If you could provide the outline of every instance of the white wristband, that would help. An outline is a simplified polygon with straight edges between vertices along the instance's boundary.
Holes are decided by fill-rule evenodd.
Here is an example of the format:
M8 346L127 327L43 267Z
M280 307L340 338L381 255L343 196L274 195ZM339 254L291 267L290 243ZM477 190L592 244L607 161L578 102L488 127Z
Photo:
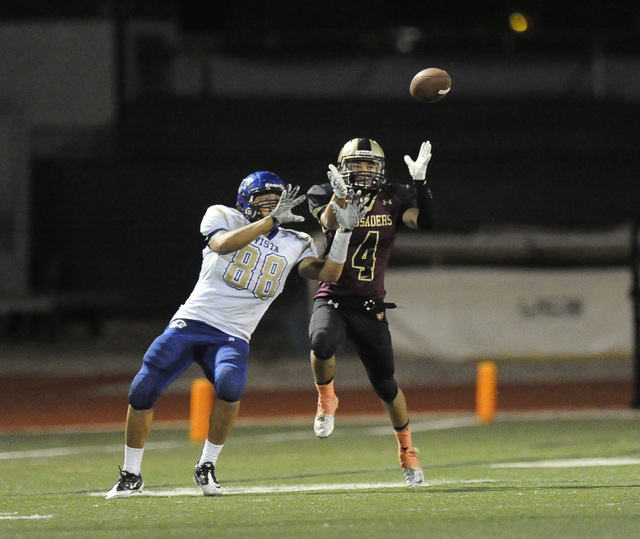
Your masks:
M332 243L328 256L329 260L337 264L343 264L346 260L348 247L351 235L351 231L348 232L337 230Z

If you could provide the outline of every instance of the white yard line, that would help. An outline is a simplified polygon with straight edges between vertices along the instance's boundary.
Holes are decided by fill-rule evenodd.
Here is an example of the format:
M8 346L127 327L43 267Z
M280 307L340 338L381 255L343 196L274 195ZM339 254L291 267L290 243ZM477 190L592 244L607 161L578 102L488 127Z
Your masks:
M408 488L401 482L390 482L388 483L335 483L284 485L233 487L223 487L223 495L244 495L315 492L350 491L390 489L404 489ZM203 496L202 492L198 487L186 488L166 489L162 490L148 489L134 496L163 497L190 496ZM416 490L431 486L453 485L479 483L492 483L492 480L463 480L461 481L433 481L427 482ZM104 496L105 492L91 492L88 496L100 497Z
M71 455L101 452L106 453L123 451L123 445L111 445L99 447L85 446L52 448L46 449L37 449L26 451L16 451L0 452L0 460L6 460L36 458L58 457ZM299 440L314 439L315 435L310 427L303 430L251 435L244 435L240 434L234 438L234 443L274 443ZM440 430L474 425L478 422L472 418L452 418L450 419L438 419L430 421L422 421L412 426L414 432L429 430ZM358 426L342 432L338 430L333 436L352 435L355 429L359 435L379 436L391 434L391 427L368 427ZM172 449L192 443L186 440L182 442L149 442L145 450Z
M119 452L123 452L123 444L118 445L100 446L88 446L66 447L24 451L12 451L0 453L0 460L5 460L35 458L58 457L79 454L96 453ZM153 450L156 449L171 449L183 446L190 442L152 442L147 444L147 449Z
M636 410L590 410L588 411L559 411L512 413L499 414L495 422L507 421L564 420L618 418L637 418L640 413ZM0 460L58 457L70 455L103 452L107 453L123 451L123 445L110 445L101 447L89 446L66 447L0 452ZM473 414L442 416L430 418L419 416L412 421L412 432L421 432L471 427L484 428ZM243 434L239 432L234 438L234 443L274 443L299 440L315 439L310 424L302 430L261 434ZM333 437L351 436L355 434L359 436L387 436L393 431L390 426L370 426L345 419L343 425L349 425L349 429L336 429ZM151 442L147 444L146 450L160 450L177 448L192 444L186 437L184 441ZM635 464L634 459L618 459L625 462L617 465ZM514 463L505 463L503 467L516 467ZM540 462L535 462L536 467L543 467ZM185 424L181 424L178 428L185 428Z
M612 457L610 458L586 458L564 459L547 460L541 461L499 463L491 464L490 468L567 468L590 467L604 467L617 466L640 465L640 458L628 458Z
M37 514L31 515L21 515L17 513L0 513L0 520L30 520L49 519L53 517L53 515L41 515Z

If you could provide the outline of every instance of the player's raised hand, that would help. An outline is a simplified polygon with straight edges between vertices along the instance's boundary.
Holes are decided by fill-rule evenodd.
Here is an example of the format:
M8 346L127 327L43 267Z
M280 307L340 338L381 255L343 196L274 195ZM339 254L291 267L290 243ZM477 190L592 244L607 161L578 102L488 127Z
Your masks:
M286 188L282 193L280 199L270 215L273 220L275 226L288 222L303 222L305 217L293 214L292 209L302 203L307 198L304 194L297 197L300 187L298 186L293 187L289 183Z
M350 191L347 198L347 204L345 208L341 208L335 201L331 201L331 206L335 214L340 230L345 231L350 231L354 229L362 217L366 214L367 210L366 206L369 201L369 197L362 198L362 194L359 190L357 193Z
M431 143L427 141L421 144L420 150L417 158L414 162L409 155L404 155L404 160L414 181L424 181L426 178L426 174L427 166L431 158Z
M335 196L340 199L345 199L347 196L348 189L342 176L335 165L331 164L329 166L329 171L327 172L327 176L331 184L334 191Z

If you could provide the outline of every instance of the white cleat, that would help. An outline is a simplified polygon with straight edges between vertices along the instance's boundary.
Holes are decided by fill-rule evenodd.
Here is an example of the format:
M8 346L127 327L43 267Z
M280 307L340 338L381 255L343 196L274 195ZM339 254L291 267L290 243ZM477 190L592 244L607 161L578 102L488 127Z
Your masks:
M196 485L201 487L204 496L219 496L223 494L223 491L221 486L217 480L215 474L215 466L210 462L206 462L201 465L196 465L194 472L194 481Z
M323 414L321 415L317 415L314 420L314 429L315 435L319 438L323 439L327 438L332 434L334 430L335 420L334 416L330 414Z
M109 492L105 495L105 499L128 498L134 495L138 495L142 493L144 485L141 475L131 473L126 471L120 470L120 476L118 480Z
M405 468L403 469L404 481L405 485L409 487L418 487L424 485L424 474L421 469Z

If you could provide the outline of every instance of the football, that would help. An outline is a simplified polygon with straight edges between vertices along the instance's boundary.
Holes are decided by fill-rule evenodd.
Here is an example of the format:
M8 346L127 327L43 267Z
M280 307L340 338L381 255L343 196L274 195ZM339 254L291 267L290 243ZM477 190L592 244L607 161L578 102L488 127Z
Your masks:
M441 69L432 67L423 70L417 73L410 82L410 94L419 101L431 103L437 102L446 96L449 92L451 88L451 77L447 72Z

